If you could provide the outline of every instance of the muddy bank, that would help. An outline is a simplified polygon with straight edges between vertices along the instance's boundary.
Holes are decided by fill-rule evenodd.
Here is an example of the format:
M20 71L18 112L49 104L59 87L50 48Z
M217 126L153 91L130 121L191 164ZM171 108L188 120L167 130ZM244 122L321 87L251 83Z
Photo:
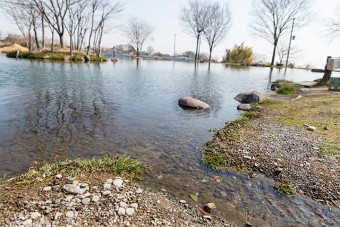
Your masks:
M335 100L339 98L338 93L323 91L322 92L304 93L298 101L292 101L296 96L273 96L270 101L263 102L256 112L247 113L237 120L229 123L226 127L214 132L214 138L206 144L203 157L206 164L218 170L230 170L248 172L250 179L260 173L275 180L274 187L284 194L303 194L319 202L338 208L340 207L340 154L339 145L335 139L338 134L340 122L336 111L339 104Z

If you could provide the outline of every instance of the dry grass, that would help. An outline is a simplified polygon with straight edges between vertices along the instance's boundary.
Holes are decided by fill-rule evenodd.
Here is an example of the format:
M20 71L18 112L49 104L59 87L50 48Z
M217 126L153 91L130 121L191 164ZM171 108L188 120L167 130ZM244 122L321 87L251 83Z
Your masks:
M312 93L302 94L303 97L295 102L291 101L275 101L264 104L270 108L265 108L266 113L264 114L267 118L271 118L279 121L284 124L290 125L302 128L306 128L306 124L318 128L314 133L319 136L325 141L333 145L334 150L336 146L339 152L340 142L339 136L340 134L340 92L333 92L325 89L320 91ZM295 96L291 96L292 100Z

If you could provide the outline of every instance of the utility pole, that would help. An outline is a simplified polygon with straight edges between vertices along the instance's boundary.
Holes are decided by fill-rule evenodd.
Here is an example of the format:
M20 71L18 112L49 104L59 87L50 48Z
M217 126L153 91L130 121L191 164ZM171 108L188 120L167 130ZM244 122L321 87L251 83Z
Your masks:
M291 44L292 39L295 39L295 36L293 36L293 32L295 19L294 17L292 23L292 27L291 31L289 44L287 56L285 68L286 67L287 69L289 57L290 52Z
M173 59L175 59L176 49L176 35L178 34L174 34L174 46Z

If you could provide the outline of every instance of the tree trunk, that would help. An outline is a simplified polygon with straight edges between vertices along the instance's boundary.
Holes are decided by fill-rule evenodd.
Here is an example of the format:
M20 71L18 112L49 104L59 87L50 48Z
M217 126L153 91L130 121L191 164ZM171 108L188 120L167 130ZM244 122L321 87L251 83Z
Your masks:
M60 41L60 47L63 48L64 48L64 36L63 35L65 34L61 33L58 33Z
M212 48L211 46L209 49L209 60L207 61L211 62Z
M41 27L42 31L42 48L46 47L45 46L45 29L44 22L44 18L42 15L41 19L42 18L41 20L42 28Z
M52 27L52 39L51 48L51 52L54 52L54 30Z
M277 41L275 41L274 44L272 56L271 64L269 64L273 67L275 62L275 58L277 45Z
M197 61L198 55L198 51L199 43L200 35L199 35L195 38L197 38L196 45L195 59L195 63Z
M137 50L136 55L138 59L139 56L139 47L137 45L137 49L136 52Z
M73 40L72 42L73 38L71 33L70 35L70 55L72 55L73 44Z
M33 25L34 37L37 49L40 49L40 46L38 38L37 29L36 22L36 18L33 18L32 21L33 24L31 25Z

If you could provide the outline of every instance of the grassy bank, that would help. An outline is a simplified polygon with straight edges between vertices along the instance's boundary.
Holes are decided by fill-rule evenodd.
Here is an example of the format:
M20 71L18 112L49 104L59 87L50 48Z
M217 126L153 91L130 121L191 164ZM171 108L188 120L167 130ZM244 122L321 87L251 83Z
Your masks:
M71 55L67 53L61 52L19 52L18 58L31 59L49 60L54 61L62 61L66 60L74 62L80 62L84 61L83 56L84 58L84 54L79 53L75 53ZM101 62L109 60L106 57L102 56L98 57L95 55L89 55L90 57L90 61L93 62ZM6 56L10 58L16 58L17 56L17 51L7 52Z
M59 174L70 177L87 178L94 176L101 178L101 175L113 175L122 176L131 179L141 179L145 168L139 161L133 160L125 156L119 156L115 157L108 157L85 159L65 160L53 163L41 163L35 162L28 172L17 177L12 178L10 181L4 180L0 181L0 185L11 183L9 184L31 186L41 183L47 184L55 179L55 176Z

